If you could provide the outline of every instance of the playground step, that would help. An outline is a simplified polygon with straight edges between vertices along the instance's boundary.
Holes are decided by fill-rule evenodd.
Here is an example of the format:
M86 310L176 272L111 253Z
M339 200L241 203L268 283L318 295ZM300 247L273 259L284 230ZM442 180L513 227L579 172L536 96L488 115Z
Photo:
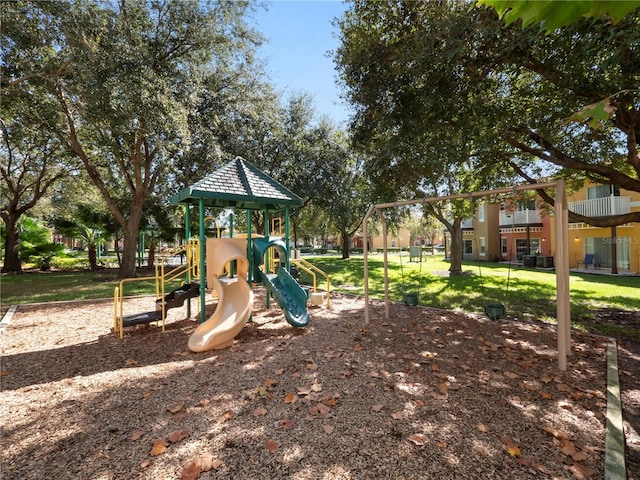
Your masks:
M197 283L189 283L181 286L167 294L164 299L166 308L169 309L179 307L183 305L185 300L199 296L199 289L200 285ZM158 308L162 309L162 300L160 299L156 301L156 303Z
M152 311L134 314L123 316L123 325L124 327L136 325L140 324L144 324L162 320L162 313L160 310Z

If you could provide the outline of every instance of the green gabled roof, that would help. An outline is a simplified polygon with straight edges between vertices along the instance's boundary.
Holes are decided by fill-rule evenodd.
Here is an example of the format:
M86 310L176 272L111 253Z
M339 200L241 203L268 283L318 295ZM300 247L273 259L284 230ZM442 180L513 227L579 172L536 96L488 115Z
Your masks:
M303 206L303 200L273 179L242 158L237 156L235 159L198 182L175 195L170 200L170 204L186 203L191 204L197 204L203 198L205 206L224 208L282 210L290 207Z

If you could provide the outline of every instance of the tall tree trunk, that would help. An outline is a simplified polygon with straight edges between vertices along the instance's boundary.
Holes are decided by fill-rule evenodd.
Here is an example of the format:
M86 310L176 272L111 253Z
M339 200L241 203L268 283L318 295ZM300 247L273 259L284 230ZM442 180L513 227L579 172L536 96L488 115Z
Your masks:
M2 269L3 272L22 272L21 260L19 254L19 240L18 219L10 212L2 216L6 226L5 245L4 265Z
M462 232L460 219L455 219L451 225L451 228L448 228L451 235L450 256L450 264L449 271L451 276L458 276L462 275Z
M147 264L149 268L154 267L155 259L155 241L152 236L152 238L149 244L148 253L148 260Z
M348 232L345 231L341 233L342 247L342 259L349 259L350 257L349 250L350 240L350 236Z
M97 258L96 243L89 243L88 246L88 259L91 272L92 271L96 271L97 269Z
M120 278L131 278L136 276L138 236L140 223L141 222L143 207L143 201L137 201L132 204L130 208L130 216L127 220L124 226L123 240L122 261L119 274Z

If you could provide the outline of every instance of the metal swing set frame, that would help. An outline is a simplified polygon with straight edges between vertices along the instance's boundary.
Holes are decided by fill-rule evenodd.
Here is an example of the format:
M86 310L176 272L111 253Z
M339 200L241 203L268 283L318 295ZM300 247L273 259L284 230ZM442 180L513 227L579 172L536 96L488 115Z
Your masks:
M567 356L571 354L570 293L569 288L568 217L567 200L565 182L560 179L556 181L531 185L523 185L507 188L458 194L446 196L432 197L371 205L363 220L363 236L365 308L364 314L366 326L370 323L369 278L367 221L376 212L381 220L382 226L384 265L384 282L385 320L389 321L389 289L387 239L387 223L381 210L390 208L458 199L468 199L479 198L501 194L505 194L549 188L555 188L554 208L555 216L555 258L557 313L557 336L558 366L560 371L567 371Z

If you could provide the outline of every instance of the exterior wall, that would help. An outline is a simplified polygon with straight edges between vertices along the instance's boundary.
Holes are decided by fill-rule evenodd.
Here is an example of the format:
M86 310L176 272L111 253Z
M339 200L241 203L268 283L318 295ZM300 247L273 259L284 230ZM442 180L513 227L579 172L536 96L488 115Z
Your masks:
M484 204L479 204L472 219L468 219L463 222L463 226L467 226L472 228L463 229L463 260L497 261L500 257L500 243L498 231L499 225L499 204ZM468 247L470 243L470 250L465 248L465 240ZM447 245L451 244L448 237ZM484 210L483 214L480 209Z
M612 234L612 229L608 227L604 228L593 227L583 223L569 223L569 260L571 268L576 268L579 262L583 260L586 254L591 253L596 255L596 260L602 267L611 268L612 264L612 248L614 243L617 251L618 270L623 272L640 273L640 223L633 223L616 227L615 238ZM620 190L620 196L629 210L633 212L640 211L640 193ZM570 208L574 206L571 202L584 202L587 198L587 188L596 184L586 183L583 187L568 199ZM620 204L616 202L613 207Z
M408 248L410 245L410 234L409 230L400 228L397 235L387 234L387 248ZM371 237L372 251L383 248L383 237L380 235Z

